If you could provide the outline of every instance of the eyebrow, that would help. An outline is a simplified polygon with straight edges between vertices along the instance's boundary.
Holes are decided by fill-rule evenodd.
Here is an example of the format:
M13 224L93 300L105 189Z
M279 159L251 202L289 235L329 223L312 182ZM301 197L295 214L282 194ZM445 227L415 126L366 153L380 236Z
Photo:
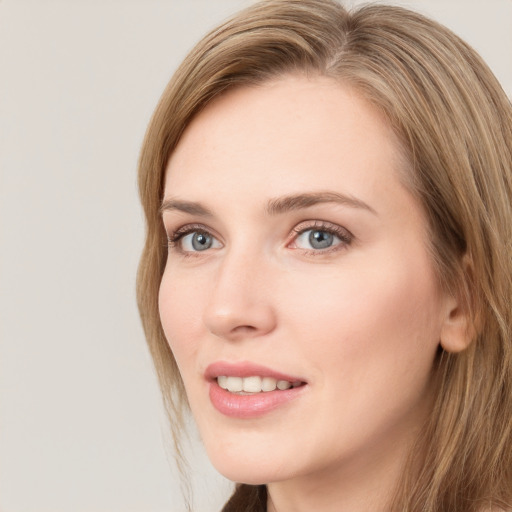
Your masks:
M170 198L168 199L164 199L160 207L160 212L161 214L166 211L179 211L193 215L208 217L213 216L213 213L208 209L199 203L195 202L175 199Z
M267 214L273 216L292 211L309 208L318 204L331 203L335 203L354 208L366 210L376 215L378 214L371 206L359 199L349 195L329 191L330 192L304 193L280 197L269 200L266 209ZM200 203L170 198L163 200L160 210L161 213L173 210L200 216L207 217L213 216L213 212Z
M335 203L354 208L364 209L376 215L378 214L373 208L363 201L352 196L334 192L319 192L317 193L308 193L286 196L270 200L267 206L267 213L271 215L276 215L290 211L308 208L318 204L329 203Z

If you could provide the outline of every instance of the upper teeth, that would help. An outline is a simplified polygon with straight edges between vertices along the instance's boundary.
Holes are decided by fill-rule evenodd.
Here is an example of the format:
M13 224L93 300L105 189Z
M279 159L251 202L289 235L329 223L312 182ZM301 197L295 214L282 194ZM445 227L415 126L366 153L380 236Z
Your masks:
M280 380L270 377L264 377L254 376L246 377L220 376L216 378L220 387L231 392L246 392L253 393L273 391L276 389L285 390L300 385L300 382L292 382L284 380Z

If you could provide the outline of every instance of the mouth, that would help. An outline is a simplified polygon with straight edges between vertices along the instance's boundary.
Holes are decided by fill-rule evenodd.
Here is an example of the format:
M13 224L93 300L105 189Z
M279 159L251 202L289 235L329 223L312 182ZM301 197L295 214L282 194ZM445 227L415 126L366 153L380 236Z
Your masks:
M206 369L205 376L209 384L209 394L210 400L215 409L226 416L244 419L255 418L261 416L289 403L302 395L308 383L300 377L295 377L278 372L268 368L250 363L239 363L235 364L219 362L211 365Z

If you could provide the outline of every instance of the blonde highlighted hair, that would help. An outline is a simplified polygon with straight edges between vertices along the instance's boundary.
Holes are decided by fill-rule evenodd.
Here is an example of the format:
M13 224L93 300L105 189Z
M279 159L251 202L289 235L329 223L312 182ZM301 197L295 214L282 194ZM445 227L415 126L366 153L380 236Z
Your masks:
M481 511L493 507L512 508L512 106L495 77L475 51L446 28L414 12L398 7L371 4L350 12L333 0L267 0L249 7L206 36L185 59L162 96L147 131L140 158L139 187L147 222L147 235L138 273L137 294L141 317L177 441L185 402L183 385L173 355L164 336L158 313L158 291L167 255L160 213L166 164L188 123L211 101L228 89L246 85L257 85L284 74L301 73L331 77L356 90L383 113L401 141L411 169L406 183L421 203L429 219L431 252L441 284L460 297L473 321L470 347L458 354L440 350L436 371L436 401L417 447L429 447L412 455L390 509L394 511L425 512ZM225 510L267 510L265 489L240 485Z

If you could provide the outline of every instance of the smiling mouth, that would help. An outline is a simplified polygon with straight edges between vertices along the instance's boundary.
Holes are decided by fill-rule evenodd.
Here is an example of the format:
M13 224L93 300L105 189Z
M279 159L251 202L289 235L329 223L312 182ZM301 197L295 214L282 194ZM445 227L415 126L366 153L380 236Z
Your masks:
M240 395L248 395L264 393L275 391L282 391L298 387L305 385L305 382L299 381L293 381L281 380L271 377L250 376L246 377L228 376L218 376L216 379L219 386L220 387L228 392Z
M223 415L231 418L247 420L263 417L267 414L286 406L303 396L309 383L296 375L286 374L267 367L249 362L230 363L223 361L218 361L207 367L205 371L206 380L209 384L209 396L212 406Z

